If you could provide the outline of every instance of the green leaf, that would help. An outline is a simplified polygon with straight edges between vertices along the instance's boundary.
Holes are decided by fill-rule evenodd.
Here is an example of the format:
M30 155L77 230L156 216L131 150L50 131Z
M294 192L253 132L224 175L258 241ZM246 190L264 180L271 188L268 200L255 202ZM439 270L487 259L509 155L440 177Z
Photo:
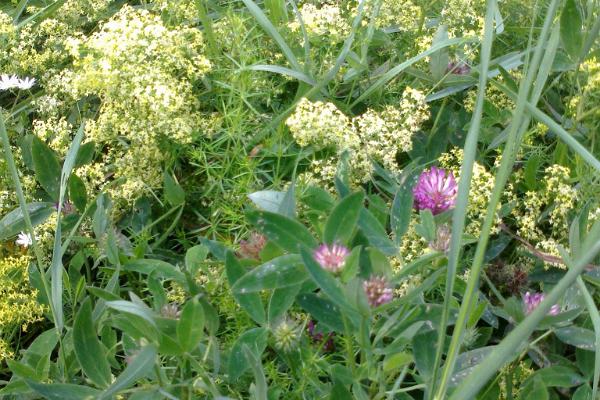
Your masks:
M296 285L305 281L309 277L299 255L294 254L292 255L284 255L273 259L253 269L246 273L233 285L232 290L238 293L247 293L256 292L267 289L273 289Z
M166 199L171 205L176 206L183 204L185 201L185 191L181 187L169 173L165 171L164 176L164 194Z
M344 332L344 326L342 321L340 308L334 303L327 299L314 293L301 293L296 299L299 305L321 323L325 325L334 331L340 332Z
M182 311L176 330L178 340L184 351L189 352L193 351L198 345L203 335L204 325L204 314L202 305L199 303L196 297L187 302Z
M15 236L19 233L26 230L26 226L24 216L21 208L19 207L4 216L0 221L0 241L3 241ZM31 219L32 226L36 226L46 221L47 218L54 213L53 203L45 202L35 202L27 204L27 209Z
M529 379L535 379L538 377L549 387L565 387L565 388L577 386L585 382L585 379L580 375L576 373L573 369L559 365L555 365L536 371Z
M126 271L132 271L141 273L147 275L154 274L155 277L177 281L178 283L185 284L185 275L173 265L162 260L148 259L136 259L126 263L122 268Z
M253 320L262 325L266 323L264 308L260 294L256 293L250 293L242 294L234 291L233 296L241 307L250 315ZM230 251L228 251L225 258L225 267L228 280L230 287L233 287L240 278L245 275L246 271L236 258L234 254Z
M584 350L595 351L595 336L594 332L588 329L582 328L575 326L568 326L570 327L559 328L555 330L556 336L563 342Z
M413 357L410 353L402 352L397 353L386 356L383 363L383 371L387 373L394 371L396 371L413 362Z
M73 326L73 345L75 354L84 374L97 386L104 388L110 384L111 378L111 371L105 353L96 333L92 319L92 311L91 302L88 296L82 304L76 316Z
M273 290L270 299L268 307L268 319L270 326L278 322L293 304L297 295L303 285L297 285L284 287Z
M95 151L95 144L92 140L80 146L73 168L76 169L89 163L93 160Z
M242 350L243 356L246 362L249 366L253 373L254 377L254 385L250 387L250 391L252 394L252 398L258 400L268 400L268 386L260 359L260 355L255 355L253 350L247 345L243 345Z
M135 315L143 319L149 323L156 328L156 323L154 319L154 314L150 308L141 305L130 301L123 300L107 301L106 306L114 310L129 314Z
M16 377L35 380L41 380L37 373L35 369L28 365L15 360L7 359L6 358L6 362L10 370L14 375Z
M202 245L196 245L187 250L185 257L185 264L188 271L194 276L195 276L202 266L208 255L209 250L206 246Z
M434 218L430 210L426 209L420 211L420 224L416 225L415 228L418 234L422 237L428 242L434 241L436 238L436 226Z
M250 222L254 225L272 241L278 245L283 249L293 253L298 253L301 246L306 246L312 249L318 245L316 241L306 227L294 220L275 213L262 211L250 211L247 215Z
M434 80L438 81L442 79L445 75L448 67L449 61L448 51L445 47L438 50L431 54L429 63L430 71L432 75ZM443 43L444 41L448 40L447 27L444 25L440 25L435 35L433 40L432 45L435 45L439 43Z
M58 158L52 149L49 148L42 140L37 137L34 137L32 143L32 156L36 178L40 184L52 198L54 201L58 201L61 178L61 168Z
M324 235L324 242L330 244L337 242L347 245L351 239L357 223L364 199L364 195L361 191L348 196L341 200L338 205L334 208L329 217L325 226Z
M259 191L249 194L248 196L253 203L262 210L277 213L279 210L285 196L285 193L283 192L271 190L262 190L264 191Z
M278 208L277 212L282 215L291 218L296 218L296 197L295 184L293 181L285 193L281 203Z
M572 400L591 400L593 399L592 394L592 390L588 384L584 384L577 389L573 395Z
M457 357L456 364L451 380L450 387L457 386L465 377L469 375L476 365L480 364L484 359L484 358L490 354L494 347L495 346L488 346L475 349L461 354Z
M268 330L265 328L253 328L243 333L236 341L233 345L229 356L228 367L229 380L234 383L250 366L243 352L243 347L248 347L258 359L266 347L268 334Z
M417 335L412 339L413 351L416 365L421 377L428 380L431 376L434 368L436 350L434 344L437 339L437 333L435 330L431 330Z
M387 255L397 255L398 250L394 244L389 238L384 228L374 216L367 209L363 208L360 211L359 221L358 224L363 233L368 240L371 246L375 247Z
M536 400L549 400L549 395L548 390L543 380L538 375L535 378L526 382L523 386L519 393L519 400L535 399Z
M51 384L44 384L31 381L25 381L29 387L40 395L49 400L96 400L101 392L100 391L89 387L71 384L63 384L59 383Z
M334 200L331 194L323 189L315 186L310 186L302 195L302 200L307 206L313 210L320 211L325 213L329 213L333 209L334 205Z
M582 33L582 16L575 0L567 0L560 17L560 34L563 45L568 54L571 56L572 60L576 61L579 59L582 49L583 38Z
M72 174L69 180L68 184L69 198L77 208L79 211L83 212L87 204L87 192L84 181L76 175Z
M397 246L401 245L404 234L407 232L412 214L413 204L412 180L407 179L407 182L400 186L397 191L394 198L390 214L390 218L391 228L395 238L395 242Z
M140 351L130 362L125 369L115 380L110 387L105 390L98 398L101 400L110 399L121 390L126 389L135 384L139 384L141 379L143 378L153 369L157 353L155 348L152 346L145 346Z

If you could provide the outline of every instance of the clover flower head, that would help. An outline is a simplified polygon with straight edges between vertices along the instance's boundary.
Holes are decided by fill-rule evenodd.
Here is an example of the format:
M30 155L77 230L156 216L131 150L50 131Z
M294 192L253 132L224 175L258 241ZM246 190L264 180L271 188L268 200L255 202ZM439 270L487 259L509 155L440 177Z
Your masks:
M334 340L335 332L322 332L317 329L317 324L314 320L310 320L307 325L307 333L312 343L318 344L322 344L324 341L323 347L324 352L332 352L335 348Z
M467 75L469 74L471 70L470 66L462 62L456 61L452 61L448 63L447 70L448 73L459 75Z
M523 298L524 310L527 315L534 311L544 299L545 295L542 293L530 293L529 291L524 294ZM558 304L554 304L548 313L548 315L557 315L560 311L560 307Z
M414 205L417 210L429 209L435 215L454 207L457 193L457 183L451 171L433 167L432 166L430 170L423 171L419 177L418 182L413 191L415 201Z
M333 273L337 273L344 267L346 259L350 252L345 246L335 243L332 245L323 244L316 249L314 253L314 258L321 266L323 268Z
M287 319L286 319L281 322L273 329L273 333L275 340L275 344L277 348L285 352L290 352L295 348L299 338L298 326L295 322Z
M240 248L237 253L243 258L260 260L260 253L263 249L267 241L265 236L261 234L256 232L252 232L247 240L242 240L240 243Z
M15 242L16 244L25 248L29 247L33 244L33 240L30 234L28 233L20 232L17 237L17 238Z
M389 286L387 281L385 277L379 276L374 276L362 283L369 303L372 307L376 307L389 302L393 299L393 291Z
M160 310L160 315L165 318L172 319L179 319L181 312L179 305L176 303L172 302L163 305Z

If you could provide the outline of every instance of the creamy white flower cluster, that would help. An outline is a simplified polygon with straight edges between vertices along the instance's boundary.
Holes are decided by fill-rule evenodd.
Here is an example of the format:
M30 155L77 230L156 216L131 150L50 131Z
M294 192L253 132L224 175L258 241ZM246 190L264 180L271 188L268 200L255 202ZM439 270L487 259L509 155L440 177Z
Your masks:
M348 21L344 16L342 11L338 5L324 4L319 8L310 3L306 3L301 6L300 11L305 28L311 41L319 39L325 39L330 42L340 42L350 33L350 25ZM299 31L301 25L295 20L288 25L292 31Z
M343 114L334 104L318 101L312 102L304 98L299 102L293 114L285 121L297 143L303 147L311 145L318 149L331 149L335 153L333 160L315 160L312 166L312 175L319 175L318 180L313 176L308 180L314 183L328 181L333 176L336 162L343 153L348 152L352 179L354 184L369 181L372 171L371 160L377 161L393 172L400 172L396 157L398 153L407 152L412 149L412 137L429 116L428 107L425 102L425 96L417 90L407 87L404 91L399 107L389 105L380 110L369 109L364 114L352 119Z

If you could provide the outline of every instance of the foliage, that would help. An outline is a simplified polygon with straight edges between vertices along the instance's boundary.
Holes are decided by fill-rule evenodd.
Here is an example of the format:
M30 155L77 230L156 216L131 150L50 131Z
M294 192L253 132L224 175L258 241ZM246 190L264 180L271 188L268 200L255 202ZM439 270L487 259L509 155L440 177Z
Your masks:
M0 4L0 283L0 394L3 398L98 399L284 398L463 399L597 398L600 375L600 316L598 309L600 233L600 174L597 99L600 95L597 36L600 29L600 8L595 1L351 0L328 2L161 0L143 1L23 0Z

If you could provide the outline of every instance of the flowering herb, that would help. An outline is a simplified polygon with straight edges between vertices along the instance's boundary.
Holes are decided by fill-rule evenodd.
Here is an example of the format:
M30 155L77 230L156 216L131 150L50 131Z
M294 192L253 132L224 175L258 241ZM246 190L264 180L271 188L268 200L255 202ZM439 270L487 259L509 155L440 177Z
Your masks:
M310 320L307 325L307 330L308 336L312 342L316 344L320 344L324 342L323 349L325 352L329 352L334 351L335 347L334 340L335 332L324 333L319 331L318 330L316 322L314 320Z
M447 171L436 167L431 167L431 169L422 172L419 178L418 182L413 191L415 201L414 205L417 210L429 209L435 215L454 207L457 193L457 183L451 171Z
M260 260L260 253L263 249L267 241L265 236L256 232L252 232L248 240L244 240L240 241L240 247L238 251L238 255L243 258Z
M20 232L17 237L16 241L15 242L16 244L25 248L26 248L32 245L33 241L31 235L28 233Z
M27 90L32 88L36 82L35 78L31 78L27 77L23 79L18 78L16 75L10 75L4 74L0 76L0 91L6 90L15 89Z
M528 315L536 308L538 307L540 303L544 300L545 296L543 293L531 293L528 291L524 294L523 298L524 312ZM558 304L554 304L548 313L550 315L557 315L560 311L560 307Z
M332 245L323 244L317 248L314 253L314 258L321 266L323 268L333 273L337 273L344 267L346 259L350 252L346 247L336 243Z
M372 307L376 307L390 302L393 298L393 292L388 283L385 277L381 277L373 276L368 280L363 283L363 287L365 291L369 303Z

